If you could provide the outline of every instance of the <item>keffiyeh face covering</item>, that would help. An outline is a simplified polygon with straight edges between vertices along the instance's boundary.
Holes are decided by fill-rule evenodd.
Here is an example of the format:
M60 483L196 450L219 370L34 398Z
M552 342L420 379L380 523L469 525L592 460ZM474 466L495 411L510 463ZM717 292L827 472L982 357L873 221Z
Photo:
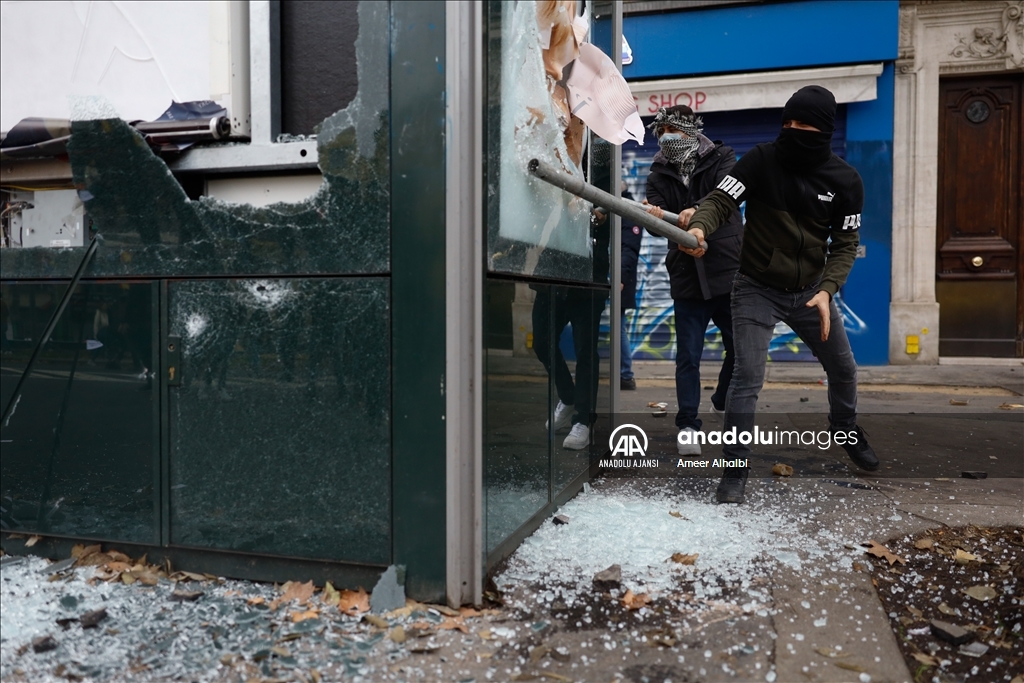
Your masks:
M661 134L658 139L662 153L684 178L688 179L692 173L698 159L697 152L700 146L700 135L703 129L703 122L701 118L696 116L681 116L675 113L670 113L664 108L660 108L655 121L649 126L657 132L669 127L681 131L686 135L674 132L666 132Z

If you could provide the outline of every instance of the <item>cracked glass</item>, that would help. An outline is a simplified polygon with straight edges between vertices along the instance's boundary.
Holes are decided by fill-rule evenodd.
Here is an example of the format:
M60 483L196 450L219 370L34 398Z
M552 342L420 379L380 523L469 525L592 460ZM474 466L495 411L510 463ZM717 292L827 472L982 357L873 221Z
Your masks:
M296 279L282 278L174 282L169 285L170 333L181 341L180 384L169 389L171 543L175 545L385 564L389 561L391 524L389 284L387 278Z
M157 541L154 480L158 458L159 404L153 373L156 366L154 336L155 282L80 284L40 356L3 431L3 457L0 461L0 512L3 529L145 543ZM67 287L67 283L24 283L0 285L0 397L6 407L36 343Z

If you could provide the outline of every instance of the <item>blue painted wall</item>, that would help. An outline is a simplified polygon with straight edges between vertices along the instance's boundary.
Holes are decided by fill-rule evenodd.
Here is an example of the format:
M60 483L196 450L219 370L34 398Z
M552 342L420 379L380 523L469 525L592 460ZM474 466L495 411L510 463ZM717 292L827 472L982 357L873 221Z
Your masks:
M673 76L798 68L802 67L887 61L896 59L898 42L898 0L807 0L799 2L703 9L690 11L624 17L623 32L633 51L633 62L622 69L627 80L661 78ZM600 34L611 31L607 21L595 26L595 43L607 45L608 39Z
M863 365L888 364L889 305L891 292L892 190L892 150L894 103L894 64L888 61L877 81L878 98L873 101L849 104L847 108L846 160L858 170L864 182L865 196L860 239L867 257L858 259L842 291L842 299L865 324L863 331L850 330L850 338L857 361Z

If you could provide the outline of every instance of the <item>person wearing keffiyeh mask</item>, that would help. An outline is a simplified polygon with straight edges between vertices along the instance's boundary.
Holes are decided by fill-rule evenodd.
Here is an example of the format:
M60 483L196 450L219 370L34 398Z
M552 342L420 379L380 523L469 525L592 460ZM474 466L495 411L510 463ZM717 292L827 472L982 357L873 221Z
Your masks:
M648 126L656 135L662 155L676 170L687 186L698 160L714 147L714 143L703 134L703 120L697 116L685 105L660 109L653 123Z
M703 249L688 249L670 242L666 260L674 306L677 348L676 361L676 387L678 407L675 424L686 443L679 441L677 451L684 456L701 454L694 434L701 430L702 422L698 415L701 396L700 365L708 323L712 320L719 329L725 351L716 389L711 398L711 410L720 411L724 408L733 370L732 324L730 298L733 278L738 268L743 226L739 211L734 211L723 228L708 245L706 256ZM679 105L661 109L650 127L657 136L661 150L654 158L647 181L646 196L652 215L664 210L680 214L680 227L686 228L686 222L706 196L725 178L737 161L733 149L702 135L703 123L688 106Z

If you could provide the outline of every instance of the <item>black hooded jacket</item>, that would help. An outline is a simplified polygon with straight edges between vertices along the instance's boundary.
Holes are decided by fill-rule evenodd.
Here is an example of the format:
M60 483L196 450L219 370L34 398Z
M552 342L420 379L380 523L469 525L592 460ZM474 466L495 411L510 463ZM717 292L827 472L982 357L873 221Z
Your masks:
M669 241L666 264L670 277L672 299L706 299L727 294L731 291L733 277L739 268L743 229L742 217L735 207L720 228L707 238L708 250L701 259L695 259L679 250L676 243ZM689 189L683 182L677 171L659 152L655 157L647 181L646 197L649 203L675 213L699 205L730 172L736 162L734 149L716 140L715 147L699 159L692 175Z

